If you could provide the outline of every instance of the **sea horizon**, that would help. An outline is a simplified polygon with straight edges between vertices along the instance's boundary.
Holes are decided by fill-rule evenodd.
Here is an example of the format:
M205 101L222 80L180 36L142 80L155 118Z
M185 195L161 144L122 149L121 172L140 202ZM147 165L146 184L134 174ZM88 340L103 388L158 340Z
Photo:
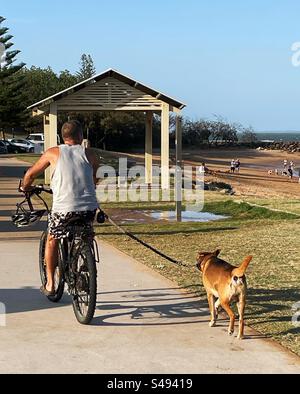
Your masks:
M274 131L276 132L269 131L265 132L261 131L255 132L260 142L261 141L270 141L281 142L279 141L286 142L293 142L300 141L300 131Z

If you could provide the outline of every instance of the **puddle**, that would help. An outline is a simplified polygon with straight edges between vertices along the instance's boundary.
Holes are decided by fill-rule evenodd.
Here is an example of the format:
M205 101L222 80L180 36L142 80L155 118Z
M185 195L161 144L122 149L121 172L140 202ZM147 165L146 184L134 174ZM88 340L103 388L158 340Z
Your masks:
M229 216L216 215L211 213L205 212L183 211L182 214L182 222L208 222L220 220L229 218L227 217ZM162 220L175 221L176 219L176 215L175 211L166 211L156 212L154 211L150 213L151 218L155 219L156 220Z
M137 210L112 210L111 216L117 223L130 225L135 223L139 224L143 224L157 222L163 222L167 221L174 222L176 221L176 215L175 210L171 211ZM182 211L182 222L209 222L216 221L229 218L229 216L217 215L207 212ZM107 213L110 215L110 212Z

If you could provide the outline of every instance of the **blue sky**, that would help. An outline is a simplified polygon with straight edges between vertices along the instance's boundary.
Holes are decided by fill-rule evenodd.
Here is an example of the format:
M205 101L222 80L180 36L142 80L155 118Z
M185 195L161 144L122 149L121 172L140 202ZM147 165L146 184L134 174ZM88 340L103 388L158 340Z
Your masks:
M45 67L49 65L56 71L66 69L77 71L81 53L91 53L99 72L112 67L176 98L180 99L188 105L184 113L192 118L211 118L215 114L223 116L229 120L251 125L257 130L300 130L300 67L293 67L291 60L292 54L291 47L294 42L300 42L300 2L296 0L251 0L246 1L222 0L80 0L16 0L1 2L0 14L7 18L6 24L14 36L15 47L22 51L20 59L31 65Z

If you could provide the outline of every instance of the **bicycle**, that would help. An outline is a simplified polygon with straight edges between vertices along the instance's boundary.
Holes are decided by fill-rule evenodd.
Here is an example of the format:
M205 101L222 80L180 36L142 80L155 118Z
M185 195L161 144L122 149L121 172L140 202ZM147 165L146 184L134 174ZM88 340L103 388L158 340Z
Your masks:
M92 225L86 222L79 217L74 217L65 224L67 232L67 238L59 240L58 255L58 264L55 273L55 295L47 297L51 303L58 303L64 294L65 284L68 286L68 292L72 299L73 310L77 320L80 324L87 325L92 321L96 309L97 287L97 273L96 264L99 263L99 253L97 244L94 238L95 234ZM17 212L15 216L28 214L24 208L26 202L29 207L33 218L36 214L39 219L46 213L49 214L50 210L47 203L40 195L44 192L52 195L51 189L46 189L43 185L35 186L28 192L23 192L19 186L19 191L25 194L25 200L17 205ZM45 251L48 234L48 231L44 231L40 239L39 252L39 268L42 285L45 286L47 282L45 255ZM34 211L32 200L33 195L37 197L43 202L45 209L41 211ZM29 225L31 225L29 218Z

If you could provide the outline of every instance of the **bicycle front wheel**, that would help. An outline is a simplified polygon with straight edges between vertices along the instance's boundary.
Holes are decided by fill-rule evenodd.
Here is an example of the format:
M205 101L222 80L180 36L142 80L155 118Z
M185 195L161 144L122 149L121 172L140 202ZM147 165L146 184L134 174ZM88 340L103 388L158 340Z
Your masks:
M95 259L90 246L88 244L84 244L78 254L78 258L75 265L75 271L76 281L73 299L73 307L76 318L80 324L87 325L90 323L94 316L96 306L97 292L97 272Z

